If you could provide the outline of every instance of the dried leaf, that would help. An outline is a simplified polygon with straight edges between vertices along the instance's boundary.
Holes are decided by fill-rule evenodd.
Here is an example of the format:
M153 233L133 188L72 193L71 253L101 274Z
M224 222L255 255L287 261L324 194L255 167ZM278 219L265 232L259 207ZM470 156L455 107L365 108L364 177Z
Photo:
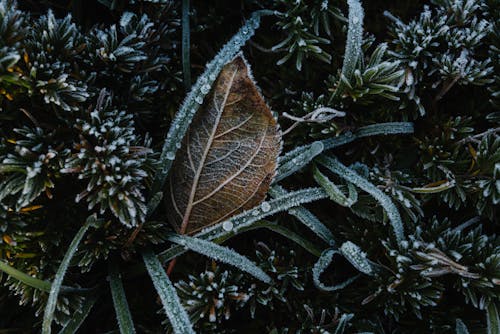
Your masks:
M242 57L238 56L224 67L189 130L176 157L167 190L170 194L168 201L169 219L177 232L191 234L257 205L264 199L276 170L278 156L281 146L281 135L276 121L251 78L247 64Z

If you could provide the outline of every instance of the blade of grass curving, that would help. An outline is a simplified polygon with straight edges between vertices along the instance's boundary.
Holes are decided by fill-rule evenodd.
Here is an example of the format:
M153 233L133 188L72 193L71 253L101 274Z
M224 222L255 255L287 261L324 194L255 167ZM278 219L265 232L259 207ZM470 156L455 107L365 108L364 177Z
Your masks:
M272 279L260 268L254 263L247 258L243 256L231 249L206 240L190 237L185 235L173 234L168 236L168 240L178 244L200 254L204 255L213 259L233 266L245 272L266 283L271 283Z
M183 0L182 3L182 64L183 68L184 84L187 91L191 88L191 82L190 45L190 29L189 14L190 0Z
M212 226L194 235L195 237L207 240L212 240L222 238L229 238L239 233L240 229L244 230L246 228L265 218L278 212L284 211L297 206L317 200L326 198L327 194L320 188L308 188L288 193L266 202L264 202L257 208L247 211L235 216L230 219ZM160 261L164 262L185 252L185 248L178 246L174 246L159 254Z
M362 56L362 44L363 26L364 12L359 0L348 0L349 13L348 16L348 28L344 58L341 74L341 78L334 93L330 99L330 103L336 98L340 97L344 89L345 84L343 78L344 78L348 81L352 76L356 68L360 54Z
M340 249L340 253L359 271L367 275L372 276L374 275L374 271L371 265L367 259L365 253L355 244L349 241L342 243Z
M212 61L207 64L204 73L200 75L175 116L168 131L159 160L159 168L153 182L150 196L154 196L162 190L168 173L175 158L178 149L178 145L182 140L195 114L196 113L224 65L230 61L237 55L241 48L253 35L260 24L260 20L261 16L275 14L271 11L256 11L245 23L242 27L222 48ZM155 206L150 209L154 210Z
M498 312L496 305L494 301L491 301L488 305L486 309L487 315L487 334L500 334L500 320Z
M160 298L165 312L170 321L175 334L194 334L194 331L188 315L182 305L173 285L164 270L157 256L150 250L145 250L142 254L145 265Z
M404 240L405 240L403 224L398 210L389 197L378 188L353 170L340 163L337 159L323 155L322 155L316 160L321 164L336 174L357 186L371 195L379 202L386 212L393 229L394 234L399 245Z
M45 309L42 325L42 334L51 334L51 327L56 307L57 300L64 277L67 270L70 264L70 262L77 250L78 246L87 230L95 221L95 217L89 217L85 223L76 234L68 248L64 257L57 271L51 286L49 295Z
M276 177L273 182L276 183L285 178L293 174L308 164L318 155L325 151L354 141L360 138L378 135L405 134L409 134L414 132L413 123L407 122L391 122L387 123L382 123L374 124L362 127L353 132L348 132L336 137L314 142L311 144L298 147L288 152L280 158Z
M331 246L335 245L334 244L334 239L332 234L328 228L324 224L320 222L318 218L308 210L302 206L299 206L288 209L288 213L295 217L303 224L319 237ZM285 189L280 186L273 186L269 191L270 195L275 198L283 195L288 193Z
M118 324L119 325L120 333L125 334L131 334L135 333L135 330L133 321L126 297L123 285L118 268L118 265L115 260L109 260L108 264L109 272L109 283Z
M341 254L340 252L331 248L324 251L319 258L313 267L312 271L313 277L313 282L318 289L329 292L338 290L342 289L352 283L356 279L361 275L358 275L351 277L340 283L334 285L328 286L321 282L320 277L321 275L332 262L335 254Z
M98 295L95 294L88 297L83 304L79 310L72 315L71 319L59 332L59 334L72 334L77 333L78 330L90 313L93 307L98 299Z
M456 334L469 334L468 328L467 327L461 319L456 319L456 324L455 331L456 329Z

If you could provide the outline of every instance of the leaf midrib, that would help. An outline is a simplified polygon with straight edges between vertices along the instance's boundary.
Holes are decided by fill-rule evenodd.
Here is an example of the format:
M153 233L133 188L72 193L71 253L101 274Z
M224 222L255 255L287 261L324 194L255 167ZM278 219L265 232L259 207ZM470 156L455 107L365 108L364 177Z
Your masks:
M183 218L180 230L180 234L185 234L193 206L194 199L198 186L199 180L201 176L201 173L205 165L205 162L211 147L215 138L215 135L219 126L221 117L226 105L227 100L229 96L233 83L235 77L239 70L236 68L233 73L230 80L223 100L219 108L214 104L218 111L217 117L211 133L208 139L203 153L201 158L196 172L194 176L193 182L189 198Z

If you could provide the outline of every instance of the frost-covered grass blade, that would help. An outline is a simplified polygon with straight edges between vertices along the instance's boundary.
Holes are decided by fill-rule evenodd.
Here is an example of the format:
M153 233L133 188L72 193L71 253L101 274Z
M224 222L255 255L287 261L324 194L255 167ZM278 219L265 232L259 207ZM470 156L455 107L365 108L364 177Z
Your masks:
M308 210L302 206L298 206L290 209L288 211L289 214L295 217L303 224L319 237L332 247L334 243L334 239L332 234L328 228L324 224L320 222L318 218ZM270 195L276 198L284 195L288 193L285 189L280 186L276 185L270 189Z
M288 152L279 159L279 165L274 183L276 183L289 176L295 173L310 163L313 159L324 151L353 142L357 139L371 136L380 135L403 134L410 134L414 132L413 122L389 122L374 124L362 127L353 132L348 132L338 136L311 143L311 144L298 147Z
M313 281L316 287L321 290L329 292L339 290L344 288L350 284L359 277L359 275L349 278L342 282L334 285L328 286L321 282L320 277L321 275L332 262L333 260L333 256L337 254L342 254L338 251L330 248L324 251L313 267L312 271L313 277Z
M404 233L404 229L401 217L396 207L393 203L390 198L374 185L361 176L353 170L343 165L335 158L334 158L323 155L316 160L331 171L365 191L374 197L379 202L386 212L393 229L394 234L399 244L405 239Z
M243 230L261 220L278 212L282 212L294 207L317 200L325 198L328 196L321 188L308 188L288 193L269 201L263 202L260 206L242 213L230 219L212 226L194 235L194 237L200 238L205 240L226 239L239 233L241 228ZM167 261L187 251L182 246L174 246L159 254L159 258L163 262Z
M345 52L344 55L344 59L341 74L341 79L334 93L333 97L337 97L341 96L346 81L352 77L358 61L358 57L362 54L362 43L364 11L359 0L348 0L349 13L348 16L348 28ZM347 80L342 80L343 77Z
M110 259L109 266L109 283L110 287L115 311L118 323L120 329L120 333L125 334L131 334L135 333L134 325L131 313L129 309L123 285L120 274L118 268L118 264L114 261Z
M175 334L194 334L194 331L188 315L182 305L173 285L164 270L157 256L150 250L145 250L142 254L145 265L163 305L163 308L166 314L169 319Z
M373 275L374 271L371 265L367 259L365 253L355 244L349 241L346 242L341 245L340 251L345 258L359 271L367 275Z
M176 243L200 254L204 255L218 261L226 263L248 273L258 279L266 283L271 283L271 278L260 268L254 263L247 258L241 255L229 248L201 239L175 234L177 235L170 235L168 238L169 241Z
M90 226L96 221L94 217L89 217L83 226L82 226L73 239L58 269L51 286L47 303L44 312L44 316L42 326L42 334L51 334L51 327L56 307L57 300L63 280L72 258L76 252L79 245L84 235Z

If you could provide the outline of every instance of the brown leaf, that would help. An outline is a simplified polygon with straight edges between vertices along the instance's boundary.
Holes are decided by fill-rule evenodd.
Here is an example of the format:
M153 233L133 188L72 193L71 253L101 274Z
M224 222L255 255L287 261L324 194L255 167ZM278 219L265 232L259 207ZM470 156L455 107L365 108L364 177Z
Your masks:
M247 64L242 57L237 57L223 68L211 91L190 127L175 160L167 190L170 194L168 199L169 219L177 232L191 234L205 227L212 225L259 204L265 198L276 169L277 157L281 148L281 135L276 121L251 78Z

